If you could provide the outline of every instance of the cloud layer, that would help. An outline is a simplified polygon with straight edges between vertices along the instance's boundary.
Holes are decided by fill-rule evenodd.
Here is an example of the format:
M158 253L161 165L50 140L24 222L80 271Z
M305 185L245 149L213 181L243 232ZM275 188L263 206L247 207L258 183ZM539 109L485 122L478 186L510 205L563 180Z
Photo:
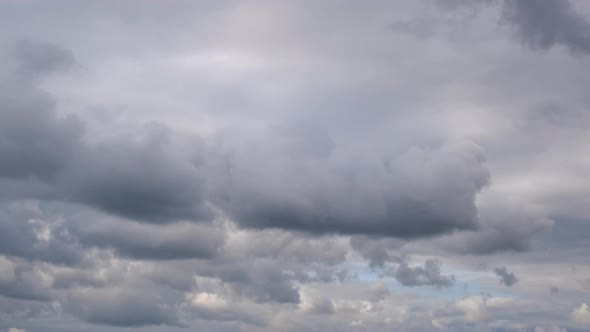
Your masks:
M590 7L583 1L538 0L354 2L182 1L176 3L109 1L84 6L66 1L10 1L0 4L0 278L0 331L179 331L187 329L218 331L436 331L582 331L589 326L587 242L590 163L586 155L588 136L587 55L590 48Z

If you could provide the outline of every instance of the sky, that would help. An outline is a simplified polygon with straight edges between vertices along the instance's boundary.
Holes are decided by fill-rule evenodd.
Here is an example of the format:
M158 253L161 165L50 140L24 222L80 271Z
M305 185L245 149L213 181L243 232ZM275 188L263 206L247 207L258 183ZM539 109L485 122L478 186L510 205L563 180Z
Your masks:
M0 2L0 331L5 332L219 332L380 332L384 331L535 332L590 332L590 94L590 3L582 0L347 0L53 1L7 0Z

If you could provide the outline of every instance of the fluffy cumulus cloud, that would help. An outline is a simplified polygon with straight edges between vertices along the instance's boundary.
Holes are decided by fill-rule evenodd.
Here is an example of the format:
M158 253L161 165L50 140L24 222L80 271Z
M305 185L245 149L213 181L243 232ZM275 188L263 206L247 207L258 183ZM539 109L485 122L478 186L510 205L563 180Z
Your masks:
M43 1L2 1L0 12L0 332L75 331L179 331L189 329L209 331L460 331L582 331L590 327L588 243L590 232L590 162L587 156L590 100L587 95L590 42L590 6L584 1L564 0L398 1L394 2L322 1L181 1L167 4L157 1L108 1L82 5L72 0Z
M578 324L585 327L590 327L590 311L589 307L586 303L582 303L580 306L574 309L571 315L573 321Z

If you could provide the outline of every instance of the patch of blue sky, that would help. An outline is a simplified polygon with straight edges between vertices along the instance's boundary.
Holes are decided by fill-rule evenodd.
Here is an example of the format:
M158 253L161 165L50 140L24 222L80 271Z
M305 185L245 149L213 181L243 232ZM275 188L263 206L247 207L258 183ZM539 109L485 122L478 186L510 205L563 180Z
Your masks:
M426 299L439 300L457 300L471 295L486 294L495 297L511 298L515 296L507 290L503 290L495 281L488 271L468 271L457 269L448 269L442 272L446 275L451 274L455 276L455 281L451 287L442 287L422 286L410 287L402 285L392 277L384 276L382 272L378 269L371 269L366 264L352 263L348 263L347 268L354 274L356 274L358 281L362 282L371 283L379 281L383 282L389 289L398 293L410 293Z

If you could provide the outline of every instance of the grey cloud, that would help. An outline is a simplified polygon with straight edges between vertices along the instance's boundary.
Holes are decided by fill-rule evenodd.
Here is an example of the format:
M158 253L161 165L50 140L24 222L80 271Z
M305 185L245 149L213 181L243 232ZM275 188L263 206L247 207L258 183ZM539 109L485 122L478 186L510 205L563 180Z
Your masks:
M213 216L211 202L229 214L239 226L257 228L280 228L323 234L337 233L382 235L409 238L439 234L459 229L473 229L477 227L477 216L474 197L488 181L489 176L481 150L475 144L467 143L430 149L414 147L400 154L390 154L357 161L359 152L333 151L337 145L322 131L314 127L295 127L275 143L263 142L258 152L246 154L238 149L227 157L230 168L225 171L211 169L219 164L216 154L195 147L193 152L177 144L174 136L161 126L148 126L138 135L129 135L96 143L83 142L81 129L63 130L62 121L70 126L70 121L48 112L52 108L43 104L23 107L17 111L9 108L6 124L16 136L28 131L26 126L35 125L34 131L38 136L29 148L26 142L9 136L12 151L30 151L30 158L14 157L7 150L5 177L26 176L38 177L53 188L54 199L77 202L117 215L141 221L158 223L182 220L210 220ZM260 165L261 153L272 153L272 158ZM37 114L42 115L41 122L36 121ZM28 117L26 121L19 120L23 115ZM39 152L38 145L46 149ZM30 91L37 91L33 84Z
M489 193L481 197L479 209L480 219L480 229L474 232L458 232L434 241L443 247L459 253L478 254L489 254L509 251L522 252L531 250L534 238L542 232L551 228L554 223L544 211L520 199L506 195L501 195Z
M576 11L575 7L567 0L540 0L532 2L525 0L505 0L503 7L503 19L507 22L513 25L518 35L524 44L534 49L547 49L557 45L563 46L576 53L586 53L590 52L590 23L586 17Z
M348 247L345 242L331 236L317 237L306 236L303 234L277 230L242 230L233 237L225 248L234 252L238 252L247 257L258 257L279 258L284 261L292 261L298 263L302 263L310 266L316 263L324 265L331 266L341 263L346 260L346 255L348 252Z
M132 284L114 286L99 289L91 288L83 288L70 291L62 300L65 309L76 316L85 321L95 324L125 327L135 327L155 325L162 325L181 326L176 305L172 300L167 298L160 288L149 288L150 284L139 285L140 281ZM145 290L140 286L146 286Z
M238 154L234 161L235 168L229 170L231 184L214 202L229 213L237 223L244 227L259 228L279 228L318 233L364 234L408 238L439 234L458 229L473 229L477 227L476 209L474 203L475 196L488 181L489 174L485 166L481 149L469 143L431 149L412 148L398 156L385 156L381 159L350 159L345 155L332 154L329 158L311 164L304 161L283 157L279 154L261 166L257 161L264 160L263 156Z
M562 46L574 53L587 54L590 50L590 21L568 0L541 0L537 1L517 0L504 0L500 1L488 0L467 1L459 0L444 1L434 2L442 9L455 10L465 8L476 9L483 4L498 4L501 9L501 23L509 25L516 36L526 46L533 50L546 50L556 46Z
M67 230L59 226L51 226L43 221L44 215L38 211L37 206L32 202L0 203L0 253L11 256L24 258L29 260L38 261L45 261L60 264L82 264L84 261L84 252L77 242L73 241Z
M455 43L465 36L464 30L465 26L475 24L480 15L484 5L493 4L495 0L433 0L435 6L422 8L420 15L409 18L399 19L386 26L389 30L416 38L421 41L430 41L436 38L442 38Z
M495 1L493 0L434 0L434 4L439 8L449 10L449 9L454 10L460 8L462 8L468 6L478 6L482 4L487 4L492 3Z
M0 295L14 299L40 301L49 301L52 297L50 286L39 271L34 269L29 266L21 264L16 264L14 271L14 276L9 280L0 280Z
M53 303L59 303L59 310L89 323L117 327L138 327L154 325L185 326L179 316L182 310L179 306L185 292L190 291L195 285L194 272L159 266L152 261L145 262L114 259L109 256L97 256L93 266L85 267L43 266L43 270L52 282L51 286ZM180 277L189 278L191 285L187 281L183 287L176 287L166 275L173 277L176 273Z
M10 88L0 94L1 107L0 118L0 177L19 180L24 184L39 182L46 185L46 196L53 199L83 203L113 214L150 222L163 222L182 219L208 219L212 216L205 204L201 189L203 180L197 168L188 156L181 156L176 147L170 143L165 131L154 125L146 127L140 135L91 144L84 141L83 123L74 116L60 117L55 110L55 100L38 89L37 77L29 78L10 76L0 83ZM53 64L58 65L67 52L49 44L41 43L27 43L25 59L22 66L41 75L42 71ZM10 197L10 193L4 192L3 196Z
M203 180L197 168L188 159L184 159L174 151L176 147L170 143L166 137L161 137L158 131L155 132L148 127L145 133L137 138L105 142L89 147L80 153L79 159L67 171L64 185L68 190L69 199L82 202L114 214L142 221L155 222L164 222L182 219L195 220L209 220L212 215L208 212L201 189Z
M264 327L267 325L267 321L265 317L251 312L252 310L247 307L239 307L233 306L222 308L212 308L192 306L191 311L195 316L204 320L227 322L239 322L260 327Z
M194 266L193 262L184 260L176 260L172 261L152 261L150 267L146 273L145 278L151 282L162 287L166 287L178 292L187 292L193 290L195 287L195 277L198 273L199 268Z
M26 96L21 100L11 97L0 96L2 102L0 116L0 152L3 160L0 166L0 176L23 179L34 178L46 180L56 175L66 164L72 155L80 130L80 124L74 117L66 118L57 118L54 111L48 106L49 101L38 98Z
M300 273L297 274L298 280L302 282L331 282L338 281L342 283L357 278L356 274L348 269L335 266L327 266L323 264L319 261L311 265L305 266L307 272L302 274Z
M268 321L268 313L263 306L244 299L236 298L234 293L230 285L218 279L198 277L196 279L197 283L196 292L187 297L186 302L182 305L192 314L201 319L206 320L225 322L238 322L263 327L267 325Z
M306 266L297 264L291 265L288 261L284 262L279 258L273 259L242 256L237 253L228 253L212 260L194 260L172 265L175 269L198 276L216 279L223 283L234 298L243 298L258 303L273 303L278 304L299 303L300 299L298 281L307 281L309 277L305 270ZM157 273L157 279L171 280L170 276L165 276Z
M335 313L335 308L334 304L332 300L328 298L315 298L310 300L310 303L305 303L305 306L303 308L303 312L307 314L316 315L329 315Z
M111 223L109 217L102 214L101 218L82 218L84 222L92 222L82 230L78 229L78 225L66 219L65 224L70 228L72 236L79 240L82 248L102 247L114 249L115 255L150 260L134 268L123 261L110 263L114 257L97 252L96 262L74 267L56 266L46 271L53 282L41 290L47 291L53 288L57 293L42 298L46 301L64 296L66 300L65 310L88 322L117 326L134 326L159 324L176 325L181 323L169 319L175 309L162 309L167 315L154 313L149 319L144 319L136 310L130 310L127 314L106 310L113 307L122 312L124 306L131 305L138 306L140 311L152 312L158 308L154 307L144 308L133 301L138 296L137 302L162 303L160 295L174 297L195 287L194 276L201 274L220 277L236 299L250 299L262 305L269 302L280 303L297 303L299 299L298 288L294 281L309 278L304 274L298 275L290 271L294 267L280 262L280 255L272 260L261 261L247 253L235 259L230 257L218 257L214 260L178 261L167 264L153 259L173 259L202 255L199 248L208 249L198 242L199 237L205 241L216 241L207 238L207 231L218 231L207 226L187 224L159 225L139 224L121 220ZM203 319L223 321L240 321L256 325L264 324L263 316L248 314L247 308L234 308L215 312L204 309L192 312ZM27 280L20 277L4 284L12 296L17 296L14 292L19 290L20 297L30 298L32 293L22 293L23 289L31 291L34 287L14 287ZM94 299L101 291L111 295L95 304ZM130 280L135 284L128 295L121 289L128 289ZM159 246L164 253L145 249L153 246ZM152 289L147 295L135 290L136 286L146 291ZM115 292L123 292L122 297L114 297ZM177 241L186 236L188 241ZM93 215L88 213L73 217ZM295 264L305 264L296 259ZM87 308L80 312L79 306ZM328 274L333 277L336 270Z
M353 249L357 251L364 258L369 260L369 267L374 268L379 267L383 268L386 262L399 262L401 258L391 252L403 246L404 242L398 239L389 239L375 238L359 235L350 237L350 243Z
M92 269L84 270L73 269L71 270L66 270L56 271L53 276L52 288L60 290L60 289L83 288L102 288L108 286L110 280L97 275Z
M127 221L117 220L112 222L101 222L90 225L75 225L75 233L84 246L112 249L120 256L138 259L157 259L161 260L172 259L205 258L214 258L225 242L225 232L222 227L187 223L180 223L169 225L157 225L143 224Z
M171 259L212 258L217 255L226 242L226 231L221 225L184 222L165 225L144 224L124 219L66 204L26 202L0 203L0 253L35 261L43 261L57 264L74 265L91 264L91 260L88 256L88 251L96 248L113 250L116 255L129 258L162 260Z
M572 330L570 329L566 329L565 327L551 326L536 326L533 331L534 332L566 332Z
M13 53L15 57L21 64L21 69L34 74L53 72L69 68L75 61L74 55L68 50L55 44L49 42L28 40L22 40L16 43Z
M232 283L233 289L236 293L246 296L257 302L299 303L300 299L299 292L299 288L289 276L288 272L279 270L273 265L266 262L254 262L246 271L242 271L243 275L236 274L227 276L226 280Z
M324 130L320 127L305 122L287 125L285 123L272 131L281 134L281 140L284 140L285 150L289 155L295 159L318 160L324 159L334 152L336 145L332 137Z
M55 108L55 100L37 88L37 77L22 77L17 72L0 79L1 90L0 95L0 154L1 158L0 169L0 177L6 178L50 180L68 163L76 149L83 130L81 122L74 116L62 118L57 116Z
M385 299L389 296L391 295L391 293L389 289L383 282L378 282L371 286L369 290L368 291L368 299L372 302L377 302L381 301Z
M0 252L7 255L24 258L29 260L50 262L55 264L84 265L91 263L87 250L95 248L113 249L117 255L142 259L165 259L212 258L224 244L225 233L220 227L185 223L167 226L143 225L128 221L120 220L113 222L111 217L105 215L88 213L80 215L66 213L62 216L39 212L34 204L13 204L2 204L3 209L0 223L1 237ZM54 222L55 218L62 218L61 222Z
M30 330L80 331L84 329L176 331L184 322L199 331L431 331L442 326L457 331L517 331L543 326L567 326L573 302L579 305L587 294L584 233L585 211L585 120L568 116L570 107L583 113L586 108L584 59L557 52L545 55L526 51L497 32L497 10L505 5L504 19L527 46L540 50L555 46L585 54L585 35L566 26L586 27L585 19L566 2L555 4L569 10L535 13L527 2L488 1L500 5L472 16L471 8L487 0L430 2L275 2L171 4L149 1L142 8L110 0L89 8L64 2L2 3L0 41L18 33L60 42L77 55L53 44L24 42L0 66L0 253L19 266L0 271L0 327L21 326ZM448 302L460 288L437 293L427 289L387 289L394 276L401 285L448 287L454 276L443 274L436 260L417 265L404 261L404 254L452 260L457 276L467 275L471 293L488 287L489 275L470 270L483 254L491 264L519 264L519 278L547 270L547 279L510 289L511 297L469 302L470 310L499 316L485 323L470 322ZM186 298L197 291L218 294L221 301L192 307ZM576 236L555 233L565 224L558 214L576 215L580 224L566 227ZM562 105L527 116L525 109L548 99ZM382 28L395 21L398 29L430 36L420 41ZM528 16L564 16L537 34L539 20ZM308 288L318 292L308 312L302 310ZM550 285L565 278L558 295L547 299ZM562 274L570 263L578 265L577 278ZM467 11L441 14L434 10L464 6ZM204 277L224 285L221 293L203 282ZM539 236L551 228L553 216L557 225L546 237ZM544 172L551 163L557 171ZM538 171L542 178L527 178Z
M7 321L24 320L30 319L39 316L43 312L52 312L48 302L13 299L14 298L0 297L0 319L5 322Z
M506 267L501 266L503 267L497 267L494 269L494 273L498 276L500 277L500 282L504 285L508 287L511 287L516 284L519 280L514 273L509 272Z
M419 266L411 267L405 262L401 263L395 270L393 275L395 279L403 285L411 287L422 286L432 286L437 288L444 287L449 287L453 285L455 278L453 275L446 276L441 274L441 263L437 260L428 259L425 262L423 267Z

